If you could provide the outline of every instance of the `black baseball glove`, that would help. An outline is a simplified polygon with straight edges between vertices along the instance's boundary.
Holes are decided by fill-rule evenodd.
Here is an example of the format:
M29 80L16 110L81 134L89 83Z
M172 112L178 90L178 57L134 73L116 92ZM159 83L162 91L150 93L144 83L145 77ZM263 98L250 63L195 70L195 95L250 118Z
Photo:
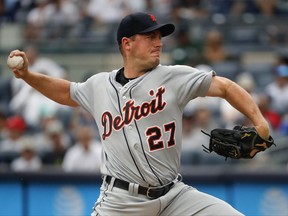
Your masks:
M263 151L275 144L273 138L270 136L268 140L265 140L260 137L254 127L248 127L236 126L232 129L212 129L211 134L205 133L203 130L202 132L210 137L209 148L208 148L203 145L204 151L210 153L213 151L222 156L236 159L243 158L253 158L258 152Z

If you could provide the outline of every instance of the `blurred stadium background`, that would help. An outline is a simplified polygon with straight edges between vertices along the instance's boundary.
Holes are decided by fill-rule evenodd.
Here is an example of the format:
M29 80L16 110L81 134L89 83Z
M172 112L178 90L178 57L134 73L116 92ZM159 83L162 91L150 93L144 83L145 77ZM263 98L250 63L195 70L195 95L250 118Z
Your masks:
M264 115L271 125L271 131L277 145L258 155L252 160L226 160L216 155L203 153L201 145L208 143L208 138L201 134L200 129L208 131L218 126L229 128L235 124L250 125L249 121L224 102L220 100L208 99L198 99L187 105L183 118L183 151L181 167L185 182L227 201L247 215L288 215L288 96L288 1L282 0L99 0L0 0L0 201L0 215L7 216L89 215L98 195L101 178L99 171L99 154L101 147L97 128L90 116L83 110L60 106L42 97L33 90L14 78L6 66L7 57L12 49L25 50L29 55L32 70L73 81L83 81L93 74L122 67L122 60L118 50L115 35L118 22L125 14L135 11L144 11L154 13L160 22L173 22L176 26L176 32L170 37L164 38L162 64L185 64L204 70L215 70L218 75L228 77L243 86L255 99Z

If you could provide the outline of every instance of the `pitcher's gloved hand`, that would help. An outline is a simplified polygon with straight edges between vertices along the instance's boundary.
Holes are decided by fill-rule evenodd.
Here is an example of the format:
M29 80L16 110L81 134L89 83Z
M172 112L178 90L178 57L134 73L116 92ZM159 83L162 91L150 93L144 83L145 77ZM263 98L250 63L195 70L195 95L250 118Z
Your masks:
M268 140L265 140L260 137L254 127L235 126L233 129L220 129L222 128L213 129L210 134L203 131L202 132L210 137L209 147L208 148L203 145L204 151L210 153L213 151L222 156L236 159L243 158L253 158L258 152L263 151L275 144L273 138L270 136Z

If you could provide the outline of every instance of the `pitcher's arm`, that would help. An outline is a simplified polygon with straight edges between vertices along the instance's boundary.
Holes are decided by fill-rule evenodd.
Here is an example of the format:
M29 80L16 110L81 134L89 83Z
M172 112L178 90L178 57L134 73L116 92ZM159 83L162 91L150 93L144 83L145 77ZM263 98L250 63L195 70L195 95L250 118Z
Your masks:
M72 99L70 95L70 81L58 78L51 77L40 73L35 73L28 70L28 67L29 63L25 53L18 50L13 50L10 54L8 58L14 56L21 56L24 60L24 64L22 68L21 69L13 68L11 69L13 72L16 78L19 78L23 80L32 87L41 93L45 96L56 102L61 104L75 107L79 105L73 100Z
M234 107L239 111L249 118L254 125L256 130L263 139L268 139L270 134L269 127L268 123L260 111L256 103L248 92L234 82L228 79L221 77L216 76L212 78L212 82L206 96L220 97L226 100Z

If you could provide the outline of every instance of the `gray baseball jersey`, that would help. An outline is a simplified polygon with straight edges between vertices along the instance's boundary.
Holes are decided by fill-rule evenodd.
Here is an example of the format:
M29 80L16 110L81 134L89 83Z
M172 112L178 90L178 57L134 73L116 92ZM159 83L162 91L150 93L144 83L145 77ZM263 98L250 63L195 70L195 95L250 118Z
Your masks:
M83 83L78 83L72 82L70 88L72 100L74 100L92 114L99 128L103 144L103 164L101 170L102 174L112 176L130 182L137 183L143 186L156 186L166 184L176 178L180 164L181 145L182 135L182 115L185 105L191 100L196 97L205 95L210 85L214 72L203 72L191 67L185 66L165 66L159 65L153 70L129 82L123 86L116 81L117 70L110 72L105 72L96 74Z

